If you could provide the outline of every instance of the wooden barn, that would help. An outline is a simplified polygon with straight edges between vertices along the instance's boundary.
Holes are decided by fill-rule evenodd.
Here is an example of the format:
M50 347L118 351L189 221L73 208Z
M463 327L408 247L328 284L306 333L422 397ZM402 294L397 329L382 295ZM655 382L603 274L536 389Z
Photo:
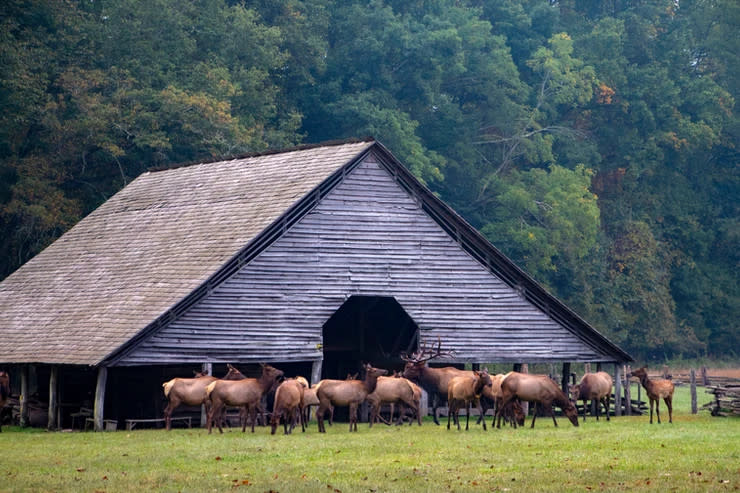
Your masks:
M205 367L219 377L227 363L246 365L269 361L288 375L303 374L315 381L357 371L362 360L388 368L400 367L399 353L413 351L423 342L438 343L453 354L440 362L457 363L595 362L619 365L633 359L546 291L419 182L385 147L372 139L319 145L144 173L0 284L0 329L3 339L0 369L10 369L27 403L34 394L47 406L49 427L60 427L85 402L95 409L93 424L101 430L105 420L162 415L161 382Z

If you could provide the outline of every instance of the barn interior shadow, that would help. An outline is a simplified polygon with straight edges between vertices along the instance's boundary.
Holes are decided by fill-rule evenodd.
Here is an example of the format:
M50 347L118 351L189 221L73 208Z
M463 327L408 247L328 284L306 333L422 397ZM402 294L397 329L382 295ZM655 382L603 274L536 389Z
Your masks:
M322 369L322 378L345 379L348 374L359 374L358 379L363 377L362 366L364 362L385 369L391 374L393 370L402 370L403 362L400 358L401 353L412 351L416 346L418 327L413 320L393 297L355 295L350 297L327 321L323 327L323 345L324 359ZM346 410L338 410L335 418L341 421L345 420Z

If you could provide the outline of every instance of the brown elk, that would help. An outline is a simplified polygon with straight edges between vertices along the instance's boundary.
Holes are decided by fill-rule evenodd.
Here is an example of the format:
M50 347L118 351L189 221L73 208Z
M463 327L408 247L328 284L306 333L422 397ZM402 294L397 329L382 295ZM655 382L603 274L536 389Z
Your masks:
M317 396L320 403L317 412L317 417L319 432L324 433L324 413L332 406L349 406L349 432L357 431L357 408L376 387L378 377L388 374L386 370L375 368L370 365L364 365L365 373L365 380L323 380L317 390Z
M171 429L171 419L172 413L179 405L198 406L205 404L207 414L210 408L210 403L207 399L206 392L206 386L219 379L202 372L195 372L195 378L174 378L162 384L165 397L169 400L164 412L166 427L168 431ZM221 379L226 380L238 380L246 378L241 372L229 364L227 374Z
M10 394L10 379L8 373L4 371L0 371L0 417L1 419L2 410L9 398ZM2 430L2 422L0 418L0 433Z
M674 385L670 380L658 379L652 380L648 378L647 371L646 366L627 374L628 378L634 376L639 378L640 382L645 389L650 401L650 424L653 424L653 404L655 403L658 424L661 424L659 406L660 399L663 399L668 409L669 415L669 423L672 423L672 400L674 389Z
M303 398L304 392L308 385L304 377L284 380L276 389L274 401L273 411L271 419L271 434L275 434L276 429L282 417L283 421L285 435L290 434L295 426L296 417L300 420L302 431L305 431L305 425L303 417L303 412L304 402Z
M501 383L502 399L501 405L496 413L497 423L497 428L500 428L502 414L505 406L516 397L521 400L536 403L531 425L533 429L537 415L537 406L542 407L552 418L556 427L557 423L552 407L553 402L560 406L565 414L574 426L578 426L577 411L574 405L554 381L546 375L534 375L515 372L507 373Z
M211 402L211 406L208 418L208 432L211 433L213 418L219 416L225 406L241 407L244 412L248 412L251 419L251 431L254 432L257 411L262 398L283 375L283 372L269 365L261 364L262 372L260 378L246 378L242 380L232 381L220 380L213 382L207 386L206 391ZM220 432L223 433L221 423L218 419L216 423ZM242 432L246 431L246 419L242 425Z
M605 409L607 422L610 420L609 409L613 383L612 377L606 372L601 371L596 373L585 373L579 383L570 387L571 398L576 402L579 400L583 400L583 420L586 421L586 415L587 401L591 399L592 405L595 401L596 411L596 419L599 420L600 408L603 403Z
M484 387L481 395L480 402L482 411L479 417L478 424L483 420L488 409L493 409L492 427L495 427L495 419L496 412L502 401L501 382L504 378L504 374L491 375L491 386ZM502 411L504 422L523 426L525 417L521 404L518 399L512 399Z
M491 385L491 379L486 369L479 371L473 371L474 377L463 376L455 377L449 381L447 400L449 407L447 429L450 429L450 417L453 416L459 431L460 427L458 416L460 408L465 405L467 409L466 416L466 432L469 428L469 421L471 402L479 400L484 387ZM486 430L485 418L483 421L483 429Z
M428 393L432 397L433 417L435 424L439 425L438 414L438 408L447 398L449 382L452 378L460 376L473 377L473 372L452 367L436 368L432 368L428 366L428 361L437 357L450 354L441 352L441 341L435 351L430 351L424 346L417 352L409 356L405 355L401 355L401 359L406 362L402 375L403 377L420 384ZM479 402L477 408L481 411Z
M404 378L390 377L382 376L377 379L376 389L365 398L371 406L370 428L377 419L382 404L394 404L398 403L409 407L416 413L418 424L421 425L421 419L419 409L419 401L415 400L414 389L410 381Z

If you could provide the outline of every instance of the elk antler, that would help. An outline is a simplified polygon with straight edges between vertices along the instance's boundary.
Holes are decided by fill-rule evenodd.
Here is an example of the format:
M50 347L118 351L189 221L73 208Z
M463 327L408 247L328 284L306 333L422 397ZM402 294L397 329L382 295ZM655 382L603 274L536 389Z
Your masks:
M452 351L441 352L441 339L438 335L438 344L435 350L432 346L431 350L427 348L426 341L423 342L420 350L414 353L410 356L401 354L402 360L416 364L424 363L432 359L444 356L455 356Z

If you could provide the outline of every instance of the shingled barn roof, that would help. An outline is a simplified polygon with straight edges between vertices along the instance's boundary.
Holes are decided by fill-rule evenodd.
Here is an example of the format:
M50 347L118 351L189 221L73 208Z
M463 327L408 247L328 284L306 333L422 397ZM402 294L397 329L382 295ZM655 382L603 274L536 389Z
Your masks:
M76 225L51 245L0 283L0 331L4 341L0 360L7 362L63 363L95 365L205 282L209 277L297 201L313 190L330 175L372 145L372 140L316 147L144 173Z

